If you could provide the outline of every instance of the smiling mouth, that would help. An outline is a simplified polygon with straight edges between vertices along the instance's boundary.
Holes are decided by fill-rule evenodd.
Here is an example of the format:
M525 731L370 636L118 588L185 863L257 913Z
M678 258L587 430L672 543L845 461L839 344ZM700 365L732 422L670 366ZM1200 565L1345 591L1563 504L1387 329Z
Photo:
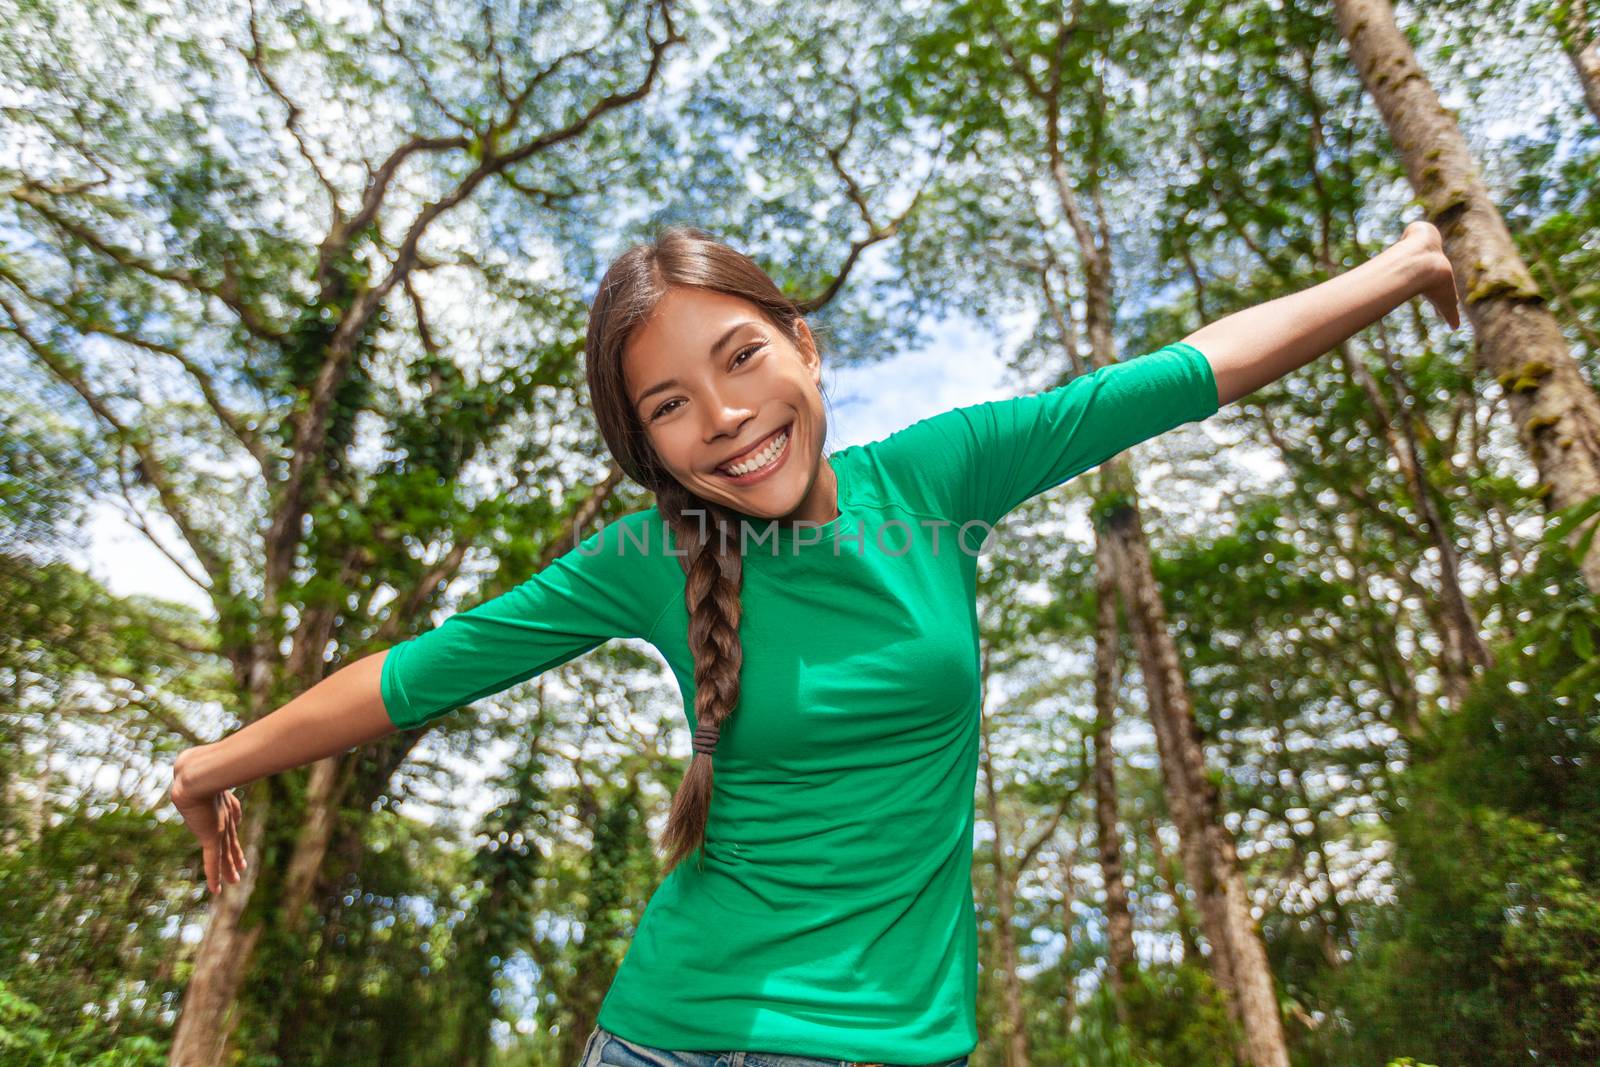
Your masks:
M793 423L791 422L770 434L750 450L745 453L732 465L739 470L737 474L728 469L729 465L725 464L714 468L717 474L736 483L743 483L753 480L773 470L784 460L791 446ZM750 464L765 457L765 461L756 466Z

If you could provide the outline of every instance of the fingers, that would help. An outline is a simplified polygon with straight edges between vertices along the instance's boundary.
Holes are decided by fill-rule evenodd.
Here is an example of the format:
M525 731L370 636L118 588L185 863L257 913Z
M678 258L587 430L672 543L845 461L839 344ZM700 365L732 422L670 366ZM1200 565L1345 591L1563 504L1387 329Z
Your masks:
M1453 282L1447 288L1441 287L1439 294L1430 298L1435 308L1453 329L1460 326L1460 309Z
M207 844L203 849L203 867L208 889L214 895L220 891L219 862L219 847L215 844Z
M234 868L234 811L230 802L231 793L225 791L219 795L221 810L219 814L219 853L225 879L230 882L237 882L237 873Z
M238 835L241 807L240 802L230 789L220 793L221 809L219 820L221 830L219 848L225 876L228 882L237 883L242 876L242 849L239 843Z
M228 797L232 813L229 821L227 839L233 864L234 878L236 882L242 879L244 870L248 866L240 839L239 828L242 821L242 804L230 790Z
M1461 312L1453 265L1441 250L1436 250L1432 257L1432 276L1422 291L1435 310L1453 329L1460 326Z
M218 793L214 798L213 811L218 832L209 836L203 848L204 867L208 888L213 895L220 893L225 884L238 883L247 864L239 835L239 826L242 820L242 805L232 790Z
M235 881L241 880L247 864L237 833L234 833L231 837L233 849L235 876Z
M213 796L213 807L217 828L217 832L213 844L217 859L218 877L220 881L233 882L231 849L228 842L232 817L232 810L228 800L229 793L225 790Z
M219 856L220 874L225 882L230 884L237 881L237 875L234 869L234 857L232 841L231 819L225 818L222 831L219 835L217 847Z

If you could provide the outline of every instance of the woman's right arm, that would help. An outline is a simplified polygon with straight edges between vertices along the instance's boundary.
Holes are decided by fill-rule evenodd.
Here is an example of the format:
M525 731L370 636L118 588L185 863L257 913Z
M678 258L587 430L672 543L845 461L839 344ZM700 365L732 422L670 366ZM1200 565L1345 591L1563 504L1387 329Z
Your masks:
M168 796L201 845L204 873L211 893L220 893L224 883L239 883L248 865L238 833L243 808L231 788L295 767L339 754L395 731L380 694L381 673L388 649L346 665L279 708L218 741L184 750L177 756Z
M364 657L334 672L281 707L216 742L193 747L180 753L175 762L171 796L180 806L188 799L210 796L257 779L343 753L396 731L380 695L380 677L388 649Z
M345 752L398 730L416 728L454 709L502 691L591 650L613 637L646 637L670 596L682 597L682 572L675 560L646 566L642 556L666 550L660 516L651 509L614 521L512 589L473 608L450 615L438 627L345 666L274 711L214 743L200 745L178 754L170 797L203 846L207 878L215 893L223 881L237 882L245 863L237 837L240 808L231 788Z

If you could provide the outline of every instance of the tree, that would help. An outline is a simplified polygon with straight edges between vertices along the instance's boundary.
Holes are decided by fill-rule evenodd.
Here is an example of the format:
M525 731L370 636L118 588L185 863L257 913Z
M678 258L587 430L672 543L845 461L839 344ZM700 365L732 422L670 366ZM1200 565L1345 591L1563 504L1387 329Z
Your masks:
M1444 108L1397 23L1389 0L1335 0L1334 11L1356 68L1379 109L1427 216L1443 232L1444 244L1464 291L1463 303L1476 334L1483 363L1506 390L1519 437L1539 473L1553 510L1581 507L1600 495L1600 398L1580 373L1572 354L1484 184L1453 116ZM1582 556L1582 572L1591 589L1600 590L1600 538ZM1586 524L1571 532L1575 542L1587 529Z

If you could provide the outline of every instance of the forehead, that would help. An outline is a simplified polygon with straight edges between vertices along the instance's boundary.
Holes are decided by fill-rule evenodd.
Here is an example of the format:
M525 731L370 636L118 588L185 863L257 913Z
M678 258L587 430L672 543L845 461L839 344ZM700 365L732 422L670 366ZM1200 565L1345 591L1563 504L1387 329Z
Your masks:
M673 374L673 368L705 360L713 343L733 324L748 319L764 320L755 304L742 298L719 292L696 288L675 288L668 291L645 321L633 333L624 347L623 358L624 374L630 388L642 386L644 375L660 372L657 376Z

